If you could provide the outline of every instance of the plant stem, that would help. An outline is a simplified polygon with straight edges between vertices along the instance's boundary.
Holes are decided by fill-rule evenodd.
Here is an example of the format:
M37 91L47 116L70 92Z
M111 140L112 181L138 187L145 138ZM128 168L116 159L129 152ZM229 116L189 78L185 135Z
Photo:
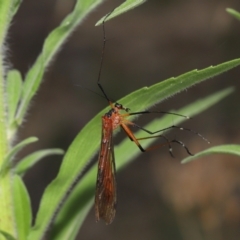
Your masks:
M4 86L5 72L4 62L5 42L5 38L9 25L12 16L11 12L13 5L13 0L0 0L0 169L4 162L6 156L9 150L9 145L7 137L7 129L6 118L7 114L6 111L5 90ZM9 234L16 237L16 233L14 223L14 213L12 201L11 180L11 171L7 170L4 174L0 175L0 230Z

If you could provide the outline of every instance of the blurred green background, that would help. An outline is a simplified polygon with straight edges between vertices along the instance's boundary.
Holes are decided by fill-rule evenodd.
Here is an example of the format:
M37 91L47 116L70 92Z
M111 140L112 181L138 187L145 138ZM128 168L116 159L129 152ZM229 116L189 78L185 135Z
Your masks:
M174 146L175 159L171 158L166 147L143 155L117 175L118 193L118 205L116 218L111 226L106 226L103 222L95 223L94 211L91 211L80 232L78 239L151 240L163 239L172 240L198 240L207 239L216 240L227 239L236 240L240 238L240 158L226 155L217 155L183 165L179 161L186 156L186 152L179 146ZM196 68L200 69L240 57L240 22L226 13L225 8L230 7L240 11L240 2L236 0L181 0L149 0L147 3L106 23L107 43L101 80L104 87L111 98L117 99L143 86L148 86L170 77L179 75ZM102 44L102 27L93 27L101 17L121 3L121 1L107 1L90 14L67 42L45 75L43 83L28 112L27 117L18 135L18 140L31 136L39 137L39 142L30 146L19 154L19 158L33 151L44 148L60 147L66 150L76 135L91 118L106 105L106 101L83 88L88 88L94 91L99 91L96 84L99 68ZM235 93L207 111L186 122L183 126L199 132L211 141L211 146L240 142L239 123L239 109L240 67L187 90L154 107L158 109L168 111L179 108L197 99L229 86L236 86ZM52 29L58 25L66 14L72 10L75 1L49 0L36 1L24 0L12 24L8 39L8 57L13 67L19 69L24 76L40 52L44 39ZM61 160L60 156L46 158L30 170L24 179L31 194L33 211L35 215L44 188L56 176ZM209 147L206 143L196 136L186 132L172 131L169 136L176 137L185 143L191 151L195 153ZM149 115L137 120L140 125L156 116ZM134 112L134 106L128 106ZM115 140L121 139L122 133ZM169 125L174 124L174 119Z

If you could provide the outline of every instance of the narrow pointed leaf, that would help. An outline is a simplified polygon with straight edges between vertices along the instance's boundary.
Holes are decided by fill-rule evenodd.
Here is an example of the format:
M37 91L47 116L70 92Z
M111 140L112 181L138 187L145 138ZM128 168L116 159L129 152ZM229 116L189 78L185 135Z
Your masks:
M0 238L3 237L5 237L2 239L7 240L16 240L16 238L15 238L11 235L6 232L0 230Z
M23 96L18 111L17 115L18 123L21 124L26 111L28 107L29 103L32 98L36 93L39 87L43 77L44 72L59 50L64 43L78 25L80 23L81 23L85 16L99 4L103 1L101 0L90 0L83 2L82 0L78 0L75 5L74 9L62 22L59 27L55 28L48 36L44 42L43 48L41 53L27 74L24 82L23 89Z
M6 157L3 164L1 169L0 171L0 175L5 173L6 170L11 167L12 163L12 160L15 155L23 148L29 144L37 141L38 139L35 137L30 137L22 141L13 147Z
M227 8L226 11L238 20L240 20L240 13L237 11L233 9L229 8Z
M11 126L11 125L14 121L15 116L19 101L21 96L22 90L22 80L20 72L16 70L10 70L7 75L7 91L8 109L8 118L9 126Z
M147 1L145 0L127 0L125 1L119 6L114 9L114 10L109 16L106 20L107 21L111 19L128 11L144 3L145 2ZM108 15L106 15L100 19L96 24L95 26L101 25L103 21L106 17Z
M13 202L14 210L16 231L17 231L18 240L26 240L30 230L32 220L31 205L29 196L26 188L22 180L18 175L14 175L12 184L13 188L13 196L14 204Z
M17 13L18 9L19 8L21 3L22 3L22 0L13 0L12 13L13 16Z
M101 122L100 120L102 115L109 109L106 108L94 117L82 130L75 139L69 148L65 156L58 175L56 179L48 186L44 193L37 216L36 223L31 235L30 235L32 239L37 239L47 230L54 219L57 210L69 193L69 189L72 189L79 175L83 170L88 162L94 155L99 147L100 142ZM175 78L171 78L156 84L150 87L146 87L138 90L119 100L125 107L129 107L133 111L138 111L146 109L164 100L164 99L193 85L217 75L239 65L240 63L240 59L236 59L216 66L212 66L199 71L195 70ZM55 208L52 212L48 210L50 205Z
M90 208L89 204L93 204L93 198L96 180L96 168L92 168L88 173L76 187L72 194L69 198L66 203L63 207L60 213L55 226L51 235L51 239L55 239L60 240L69 239L71 233L72 234L77 233L76 229L79 229ZM200 99L177 111L172 109L171 112L180 113L186 114L192 117L197 114L207 109L217 103L225 97L233 92L233 88L227 88L204 98ZM127 137L120 145L115 147L116 163L118 169L120 169L139 155L142 154L133 142L132 143ZM159 129L167 127L172 120L172 115L166 115L160 119L156 119L144 127L147 129ZM175 124L179 124L187 119L181 117L177 117L173 120ZM138 137L142 137L147 135L140 130L136 135ZM143 145L147 147L157 139L152 139ZM64 219L68 219L67 223ZM166 147L165 151L168 151Z
M30 154L24 158L17 164L15 168L15 172L21 176L22 178L26 172L27 171L39 161L45 157L48 156L53 155L57 155L64 154L64 151L61 149L43 149L45 150L40 150L35 152L31 154Z
M230 145L225 145L215 146L207 149L198 153L193 156L188 157L181 161L183 162L180 163L187 163L191 161L196 160L199 158L210 155L217 154L228 154L235 155L240 157L240 145L228 144Z

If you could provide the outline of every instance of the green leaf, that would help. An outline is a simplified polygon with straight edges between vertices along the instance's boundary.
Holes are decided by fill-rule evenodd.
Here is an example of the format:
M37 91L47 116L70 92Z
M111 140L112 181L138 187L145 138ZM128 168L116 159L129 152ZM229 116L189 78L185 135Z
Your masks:
M192 117L214 105L227 96L232 93L234 89L231 87L226 89L225 89L210 95L204 98L202 98L184 107L177 111L173 110L172 108L171 112L179 113L187 115L189 115ZM123 142L122 142L120 147L116 147L115 150L116 155L119 154L124 161L125 164L127 162L123 159L127 159L130 151L134 158L135 157L140 154L142 154L137 151L139 149L133 149L133 146L127 142L128 138ZM160 125L160 129L169 126L169 123L172 122L172 116L170 115L165 115L165 116L161 118L161 120L157 119L153 121L145 127L147 128L145 129L159 129ZM186 120L182 118L177 118L175 119L174 120L174 124L177 125ZM144 146L147 147L155 141L157 139L151 139L147 141L146 142ZM142 137L142 132L138 131L136 134L137 137ZM125 149L124 151L122 150Z
M7 169L11 167L12 160L15 155L23 148L29 144L37 141L38 139L35 137L30 137L22 141L13 147L6 157L3 164L1 169L0 171L0 175L4 174L5 173Z
M66 153L57 178L48 186L44 193L37 216L36 223L29 239L41 239L43 235L42 234L48 229L55 217L56 213L68 194L75 184L80 175L84 170L88 162L94 156L100 145L101 122L100 118L110 109L106 108L95 116L82 130L75 139ZM119 100L123 105L130 108L133 112L147 109L166 98L191 86L228 70L239 65L240 63L240 59L236 59L216 66L207 68L199 71L195 70L175 78L171 78L156 84L150 87L146 87L138 90ZM92 186L87 187L84 184L83 178L78 186L82 186L85 193L92 196L93 192ZM83 194L79 199L79 204L85 206L86 202L81 203L81 198L86 199ZM85 180L92 185L93 183L90 179ZM49 211L49 206L54 207L53 211ZM129 153L129 157L133 157L133 155ZM96 173L96 168L93 177ZM123 152L127 152L124 149Z
M111 19L128 11L144 3L145 2L147 1L145 0L127 0L124 2L119 6L115 8L113 12L108 16L110 17L107 17L106 21L107 21ZM108 14L106 15L99 20L95 25L96 26L97 26L101 25L103 21L106 17Z
M41 53L32 67L27 74L24 82L23 89L23 96L20 105L18 109L17 119L19 126L22 122L30 101L37 91L39 87L43 77L44 72L59 50L64 43L78 25L80 23L81 23L85 16L99 4L103 1L101 0L85 0L87 1L78 0L73 11L63 20L59 27L55 28L47 37L44 42L43 48Z
M8 148L7 135L6 117L7 115L6 111L5 90L5 84L4 86L6 71L4 62L5 56L5 40L6 34L8 30L11 19L12 1L14 0L10 0L6 1L1 1L0 4L0 168L3 163L3 159L6 154Z
M96 168L89 170L87 175L81 181L76 187L64 206L61 211L52 232L51 239L63 240L66 239L72 239L70 238L74 233L78 234L77 233L76 229L79 229L90 208L91 204L93 204L93 197L96 179ZM189 105L177 111L173 109L171 112L181 113L193 116L205 110L215 104L228 95L233 92L233 88L227 88L204 98L200 99ZM115 147L116 163L118 169L120 169L139 155L142 154L133 142L132 143L127 137L120 145ZM160 119L159 118L153 121L144 128L148 129L159 129L167 127L172 120L172 115L166 115ZM173 123L178 124L186 120L185 118L179 117L175 118ZM150 145L150 144L157 139L152 139L146 142L144 146L146 147ZM143 137L143 132L141 130L135 135L139 137ZM69 219L66 223L65 219Z
M14 1L15 0L10 0L8 1L1 1L0 8L0 46L2 47L4 42L7 31L8 30L9 24L11 20L12 4ZM3 54L3 51L1 51L1 55ZM1 62L3 58L1 56L1 60Z
M12 15L13 16L17 13L18 9L19 8L21 3L22 3L22 0L13 0Z
M188 157L181 161L183 162L180 163L187 163L189 162L208 155L219 154L230 154L238 156L240 156L240 145L228 144L230 145L225 145L215 146L205 150L198 153L193 156Z
M79 232L80 227L83 223L86 217L93 205L93 197L95 184L93 184L89 182L89 184L83 184L87 187L83 189L87 191L84 192L84 197L82 197L77 193L79 193L78 189L79 189L78 185L74 190L72 196L71 194L71 199L68 200L61 213L55 226L51 232L50 239L55 240L63 240L67 239L71 240L75 240L77 235ZM95 170L94 172L91 176L95 183L96 174ZM64 224L61 229L57 225L57 224L61 224L62 223ZM69 221L66 221L65 217L69 217ZM74 206L78 205L76 210L74 210ZM93 218L93 222L94 224L94 220Z
M227 12L238 20L240 20L240 13L233 9L229 8L226 9Z
M13 191L13 196L14 204L13 202L15 219L15 224L17 232L18 240L26 240L30 230L32 218L31 207L30 199L26 188L22 180L19 176L15 174L13 177L12 181Z
M4 236L4 240L15 240L17 239L13 237L13 236L8 233L4 231L0 230L0 239L2 235L3 238Z
M15 168L15 172L18 174L22 177L26 172L27 171L39 161L45 157L48 156L58 154L64 154L64 151L61 149L43 149L45 150L40 150L35 152L31 154L30 154L24 158L17 164Z
M7 75L7 91L8 109L8 118L9 126L11 126L14 122L16 112L21 95L22 91L22 80L20 72L16 70L10 70Z

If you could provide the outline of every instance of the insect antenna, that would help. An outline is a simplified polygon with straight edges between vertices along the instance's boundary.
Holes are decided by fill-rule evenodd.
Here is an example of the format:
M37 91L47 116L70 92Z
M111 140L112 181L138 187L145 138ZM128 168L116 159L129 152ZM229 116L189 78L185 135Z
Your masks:
M114 8L112 11L107 14L103 20L102 24L103 36L103 43L101 57L100 64L100 68L98 74L97 82L98 86L103 94L106 100L110 103L112 102L108 96L107 95L103 88L103 87L100 82L100 79L102 70L104 55L106 43L106 38L105 23L106 19L111 15L114 10Z
M84 89L85 90L86 90L96 95L97 95L102 98L106 99L105 96L91 89L86 87L79 84L77 84L73 85ZM110 100L113 101L115 100Z

